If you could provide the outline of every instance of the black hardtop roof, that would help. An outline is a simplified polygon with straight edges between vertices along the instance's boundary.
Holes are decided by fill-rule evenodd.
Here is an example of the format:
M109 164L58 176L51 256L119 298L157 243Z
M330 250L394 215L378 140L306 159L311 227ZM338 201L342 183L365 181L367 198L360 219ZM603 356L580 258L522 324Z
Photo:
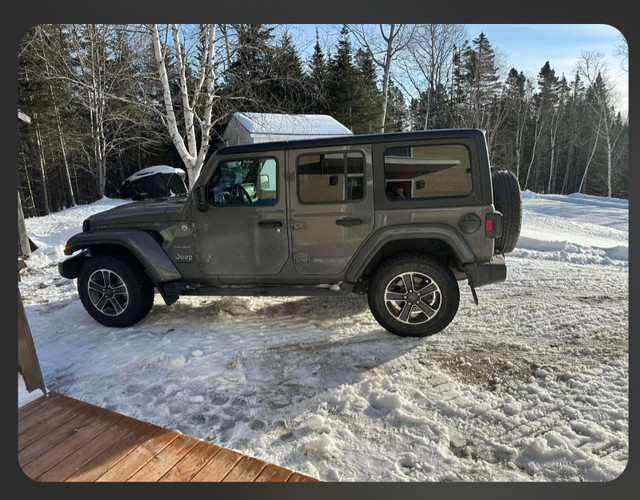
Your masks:
M484 133L478 129L435 129L429 130L406 132L398 132L358 135L337 136L314 139L269 142L221 147L216 151L216 155L292 149L332 146L339 146L365 144L384 142L426 139L475 137Z

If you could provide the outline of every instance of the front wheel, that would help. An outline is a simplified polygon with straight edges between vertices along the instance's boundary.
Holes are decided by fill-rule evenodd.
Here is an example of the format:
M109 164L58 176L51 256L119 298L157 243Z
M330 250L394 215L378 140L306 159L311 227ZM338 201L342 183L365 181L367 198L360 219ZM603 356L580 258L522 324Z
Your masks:
M139 321L147 315L153 304L154 297L152 284L139 266L130 260L108 256L96 256L90 258L81 268L77 281L79 296L84 307L91 316L101 324L112 327L124 327L129 326Z
M393 334L411 337L424 337L440 332L452 321L458 309L459 301L459 290L457 282L450 270L440 261L431 257L420 255L405 255L391 259L380 267L371 280L368 291L368 300L372 314L383 327Z

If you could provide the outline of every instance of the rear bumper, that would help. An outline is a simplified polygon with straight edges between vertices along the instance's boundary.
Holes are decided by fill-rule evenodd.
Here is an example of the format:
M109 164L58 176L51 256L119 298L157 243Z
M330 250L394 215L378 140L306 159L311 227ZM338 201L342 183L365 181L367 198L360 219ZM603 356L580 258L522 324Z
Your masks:
M503 255L499 254L492 257L489 262L482 264L473 263L465 265L465 272L470 283L474 287L478 287L494 283L505 281L507 272L506 267L506 263Z

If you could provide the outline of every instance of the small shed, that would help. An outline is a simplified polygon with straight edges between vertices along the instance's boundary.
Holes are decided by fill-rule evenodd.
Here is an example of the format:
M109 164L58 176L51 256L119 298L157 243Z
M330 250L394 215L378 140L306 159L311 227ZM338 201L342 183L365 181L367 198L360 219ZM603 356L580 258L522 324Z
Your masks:
M288 114L235 112L221 137L227 146L277 141L296 140L349 135L353 135L352 131L330 116L317 114Z
M186 172L183 170L164 165L158 165L145 168L135 173L123 181L121 188L122 194L122 198L136 200L155 198L168 197L185 194L187 193L187 188L185 182Z

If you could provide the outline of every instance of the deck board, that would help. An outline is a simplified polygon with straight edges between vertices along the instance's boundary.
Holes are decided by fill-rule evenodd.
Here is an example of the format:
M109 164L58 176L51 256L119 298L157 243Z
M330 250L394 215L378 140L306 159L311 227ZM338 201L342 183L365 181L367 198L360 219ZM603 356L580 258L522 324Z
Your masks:
M208 482L295 482L318 481L313 478L283 468L189 436L129 417L53 392L43 396L18 409L18 460L25 474L32 479L45 482L77 481L88 482L160 481L167 482L203 481Z

